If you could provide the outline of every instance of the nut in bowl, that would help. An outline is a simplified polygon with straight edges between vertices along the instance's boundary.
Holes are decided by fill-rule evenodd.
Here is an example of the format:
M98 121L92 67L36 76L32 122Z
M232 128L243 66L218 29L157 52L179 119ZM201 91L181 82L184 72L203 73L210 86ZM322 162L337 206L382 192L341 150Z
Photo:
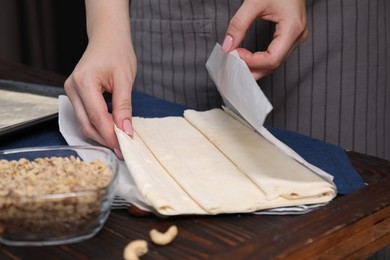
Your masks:
M0 243L16 246L32 246L53 245L77 242L93 237L103 226L109 214L118 178L118 168L116 156L108 149L100 147L78 146L55 146L51 147L42 147L18 149L0 151Z

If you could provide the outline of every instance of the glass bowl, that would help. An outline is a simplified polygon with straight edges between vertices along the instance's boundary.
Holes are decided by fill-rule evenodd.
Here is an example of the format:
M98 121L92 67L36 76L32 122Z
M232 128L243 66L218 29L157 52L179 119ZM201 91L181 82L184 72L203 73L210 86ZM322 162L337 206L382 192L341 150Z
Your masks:
M7 150L0 151L0 243L15 246L31 246L54 245L78 242L92 237L100 231L109 215L110 209L118 179L118 168L116 156L108 149L102 147L82 146L50 146Z

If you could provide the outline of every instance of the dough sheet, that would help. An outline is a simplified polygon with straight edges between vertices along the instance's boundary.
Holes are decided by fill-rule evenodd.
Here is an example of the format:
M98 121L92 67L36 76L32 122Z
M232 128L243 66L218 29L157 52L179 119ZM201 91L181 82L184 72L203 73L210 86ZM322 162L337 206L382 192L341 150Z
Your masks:
M133 117L134 136L131 138L120 130L116 129L122 152L130 172L147 203L160 214L167 215L194 214L213 214L251 212L273 208L306 204L314 204L328 202L337 194L334 184L323 179L315 173L285 154L272 144L251 129L239 122L221 109L215 109L203 112L186 110L183 117L147 118Z

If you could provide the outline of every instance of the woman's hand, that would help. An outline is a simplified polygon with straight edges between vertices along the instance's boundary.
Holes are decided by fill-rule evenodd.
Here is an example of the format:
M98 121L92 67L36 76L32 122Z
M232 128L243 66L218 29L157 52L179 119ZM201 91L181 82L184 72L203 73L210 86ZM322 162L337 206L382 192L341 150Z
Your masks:
M121 156L119 145L114 130L114 123L130 135L132 134L131 118L132 114L131 101L131 92L136 72L136 59L131 41L128 0L117 0L113 2L104 0L86 1L87 15L87 23L89 42L86 50L74 70L65 83L65 90L73 106L77 118L81 126L84 135L100 143L113 149L117 155ZM108 113L108 109L103 96L104 91L112 93L112 116Z
M257 80L269 74L283 63L290 53L307 38L308 32L306 22L306 11L305 0L245 0L232 19L229 24L222 48L227 52L236 49L241 59L246 62L254 77ZM237 48L245 37L247 31L256 18L260 18L266 20L274 22L276 27L273 39L268 47L266 51L261 51L253 53L243 48Z

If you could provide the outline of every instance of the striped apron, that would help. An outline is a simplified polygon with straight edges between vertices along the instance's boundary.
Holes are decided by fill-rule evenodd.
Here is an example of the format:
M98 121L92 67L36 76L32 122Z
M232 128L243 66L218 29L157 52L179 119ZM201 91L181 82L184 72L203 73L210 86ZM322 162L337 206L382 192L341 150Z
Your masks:
M390 2L386 0L307 0L307 15L310 34L307 40L289 56L286 62L279 67L273 74L260 80L259 84L275 108L267 119L266 124L278 128L290 130L338 145L344 148L385 158L390 160ZM221 99L215 86L205 70L205 63L216 42L222 43L229 21L241 4L242 0L131 0L131 21L133 41L138 61L138 72L134 86L135 90L196 109L203 110L221 106ZM272 38L275 26L271 23L259 20L253 24L241 46L253 51L265 50Z

